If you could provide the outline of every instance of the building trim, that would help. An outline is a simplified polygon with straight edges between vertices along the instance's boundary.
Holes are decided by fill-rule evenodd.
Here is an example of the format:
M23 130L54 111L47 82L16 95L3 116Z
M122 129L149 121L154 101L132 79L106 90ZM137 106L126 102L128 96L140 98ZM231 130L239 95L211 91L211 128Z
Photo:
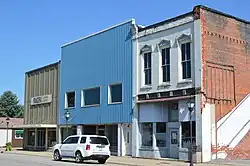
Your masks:
M58 126L55 124L29 124L27 125L23 125L13 126L13 128L55 128Z
M121 23L114 25L110 27L97 32L91 34L81 38L65 44L61 46L62 47L60 48L65 47L74 43L76 43L80 41L91 37L107 31L122 25L127 23L132 22L133 25L135 23L135 19L131 18L133 19L130 19Z
M46 65L39 68L34 69L26 72L25 74L29 74L45 69L50 68L56 66L60 63L61 60L57 61L57 62Z

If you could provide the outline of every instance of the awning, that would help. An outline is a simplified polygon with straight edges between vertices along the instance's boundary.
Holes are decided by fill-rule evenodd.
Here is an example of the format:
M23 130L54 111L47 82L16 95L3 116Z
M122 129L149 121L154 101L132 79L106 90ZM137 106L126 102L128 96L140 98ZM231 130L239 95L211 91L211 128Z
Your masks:
M13 128L55 128L58 126L55 124L23 124L25 125L21 125L13 126Z
M188 96L182 96L176 97L166 98L158 99L144 100L138 101L135 103L147 103L162 102L169 101L178 100L189 99L195 97L195 95L190 95Z

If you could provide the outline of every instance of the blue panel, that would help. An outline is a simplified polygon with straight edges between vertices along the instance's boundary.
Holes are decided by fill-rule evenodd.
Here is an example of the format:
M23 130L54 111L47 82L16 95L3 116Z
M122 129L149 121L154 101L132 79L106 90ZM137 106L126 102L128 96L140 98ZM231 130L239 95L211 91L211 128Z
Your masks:
M63 47L62 46L61 63L60 92L60 107L59 124L65 124L64 111L65 113L64 105L65 93L69 91L76 91L76 106L74 109L70 109L71 116L69 124L100 124L123 123L131 123L132 119L132 38L131 27L132 21L130 21L98 34ZM101 103L99 107L81 107L81 89L96 87L101 86ZM122 104L118 104L108 105L108 85L122 82L123 90L123 100Z

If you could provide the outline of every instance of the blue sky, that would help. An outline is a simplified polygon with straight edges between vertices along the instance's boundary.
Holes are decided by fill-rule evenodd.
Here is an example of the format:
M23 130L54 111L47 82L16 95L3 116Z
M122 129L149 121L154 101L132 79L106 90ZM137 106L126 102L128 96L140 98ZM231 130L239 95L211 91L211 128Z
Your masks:
M135 18L137 24L147 25L173 17L191 11L194 5L202 4L236 16L245 19L250 20L250 16L249 11L250 1L244 0L183 0L179 1L159 0L150 1L142 0L73 0L39 0L0 0L0 91L1 95L5 90L10 90L17 94L23 104L24 92L24 73L29 70L55 62L60 59L60 46L68 42L127 20L131 18Z

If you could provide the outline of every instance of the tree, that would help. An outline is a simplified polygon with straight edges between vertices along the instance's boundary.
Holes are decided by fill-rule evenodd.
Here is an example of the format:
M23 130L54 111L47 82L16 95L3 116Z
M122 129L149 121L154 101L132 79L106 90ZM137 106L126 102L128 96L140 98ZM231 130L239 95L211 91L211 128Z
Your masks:
M10 91L5 91L0 97L0 117L8 117L6 116L13 117L23 117L24 109L23 105L20 105L19 102L18 98L15 94Z

